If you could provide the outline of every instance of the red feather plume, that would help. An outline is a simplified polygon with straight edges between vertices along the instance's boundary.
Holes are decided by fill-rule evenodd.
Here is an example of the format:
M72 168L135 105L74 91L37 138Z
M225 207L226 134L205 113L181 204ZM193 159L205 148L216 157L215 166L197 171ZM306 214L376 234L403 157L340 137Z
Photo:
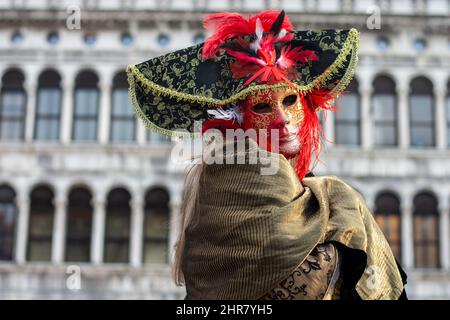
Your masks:
M277 64L284 69L288 69L294 66L298 63L306 63L310 60L318 60L317 55L313 51L309 50L300 50L303 48L299 46L292 49L288 46L281 49L280 59L278 59Z
M317 162L321 151L321 146L322 142L325 138L321 124L317 114L317 108L328 110L335 110L335 107L332 103L337 97L339 93L335 91L323 88L312 91L303 96L301 96L304 114L304 119L298 133L298 137L301 147L295 166L295 170L300 180L302 180L310 168L311 160L311 156L314 155Z
M261 22L261 25L264 32L269 32L272 25L278 16L280 12L275 10L268 10L257 14L254 16L249 15L246 20L240 13L229 13L229 12L210 14L205 16L203 24L204 28L213 32L211 36L207 38L203 46L202 52L202 56L205 60L214 57L220 49L220 46L232 37L254 34L256 31L256 22L258 18ZM282 28L289 32L293 31L293 26L286 15L281 27Z

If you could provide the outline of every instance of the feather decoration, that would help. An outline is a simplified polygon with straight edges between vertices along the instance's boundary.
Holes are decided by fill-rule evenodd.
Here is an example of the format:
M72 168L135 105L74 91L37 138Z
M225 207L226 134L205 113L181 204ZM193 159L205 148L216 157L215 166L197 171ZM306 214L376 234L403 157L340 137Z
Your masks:
M280 39L284 38L285 37L287 33L286 29L281 29L281 31L279 33L277 38Z
M319 161L319 156L321 151L322 141L326 140L323 129L317 114L317 109L331 110L331 111L335 110L335 106L332 103L337 97L339 93L335 91L324 88L316 89L304 95L299 95L303 106L304 118L297 137L299 140L301 147L295 166L295 171L301 181L310 168L311 162L311 155L314 155L316 161Z
M257 18L256 22L255 33L257 38L254 42L250 43L250 49L257 53L260 48L261 48L260 44L263 36L263 30L261 22L259 18Z
M268 33L270 30L275 20L276 20L280 13L280 11L276 10L268 10L261 12L256 15L253 17L249 16L249 20L253 23L256 23L256 19L259 18L264 32ZM286 16L282 22L281 28L285 28L288 32L292 32L294 29L292 24L287 16Z
M241 111L240 107L237 105L232 105L226 109L220 108L213 109L209 110L207 110L207 113L215 119L222 120L230 120L235 121L239 124L242 124L243 118L243 114Z
M282 28L282 25L285 17L285 13L283 9L279 14L276 19L273 23L271 27L269 32L274 36L278 36Z
M258 58L257 52L253 51L250 47L246 47L249 45L248 44L243 38L239 38L232 41L230 41L221 45L221 48L225 49L226 51L229 50L240 52L242 52L250 56Z
M280 15L279 11L273 10L266 10L254 16L249 15L247 19L237 13L229 13L229 12L210 14L205 17L203 25L205 29L212 31L212 35L205 40L202 51L202 56L205 60L214 57L219 52L221 45L231 38L246 35L255 34L257 21L259 20L263 32L269 32L274 22ZM289 32L293 32L293 26L287 17L281 22L281 28Z
M262 59L247 55L241 52L231 50L227 50L227 53L242 62L253 63L258 65L263 66L267 65L266 61L262 60Z
M336 111L336 106L332 104L337 98L339 96L339 92L333 90L329 90L326 88L316 89L311 91L306 94L305 98L308 104L316 109L322 109L332 111Z
M293 27L284 11L267 10L254 16L249 15L247 19L237 13L222 13L206 15L204 22L204 27L213 31L213 35L206 40L203 46L202 53L203 59L212 58L222 49L236 60L230 66L233 76L238 79L249 77L243 85L248 85L253 81L264 83L273 84L281 81L289 83L291 87L295 88L291 80L298 79L300 75L295 67L300 63L306 63L313 60L318 60L317 54L310 50L304 50L300 47L291 48L289 44L293 37ZM244 35L250 35L251 39L240 37ZM232 37L232 41L227 41Z
M272 51L274 51L274 45L277 39L274 35L270 34L267 35L267 36L263 38L260 42L260 47L259 53L268 53Z
M309 61L318 60L317 55L313 51L309 50L302 50L301 46L290 49L292 47L288 46L281 49L280 56L277 61L277 65L284 69L288 69L294 66L298 63L306 63Z

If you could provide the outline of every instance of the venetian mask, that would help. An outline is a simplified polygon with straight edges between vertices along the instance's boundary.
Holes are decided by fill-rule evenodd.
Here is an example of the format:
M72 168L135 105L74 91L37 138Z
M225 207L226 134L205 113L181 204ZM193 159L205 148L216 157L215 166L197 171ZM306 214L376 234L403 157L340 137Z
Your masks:
M242 103L241 106L243 113L243 119L242 128L245 130L252 129L256 130L260 146L267 146L269 151L276 151L282 154L289 159L295 157L299 152L301 147L298 135L304 116L303 109L299 95L295 90L289 88L263 92L248 96ZM278 131L278 139L274 140L272 137L274 130ZM267 141L261 142L262 137L267 138ZM278 148L274 148L274 143L278 143ZM268 133L263 135L261 129Z

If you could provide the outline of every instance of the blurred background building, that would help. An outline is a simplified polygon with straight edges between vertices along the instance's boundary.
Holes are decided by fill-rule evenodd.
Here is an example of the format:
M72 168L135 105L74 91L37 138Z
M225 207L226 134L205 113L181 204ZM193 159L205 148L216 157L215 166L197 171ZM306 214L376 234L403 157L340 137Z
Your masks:
M146 130L134 116L128 97L125 67L164 53L202 42L205 38L201 23L204 13L219 11L255 12L270 8L284 8L297 28L357 28L361 33L360 59L354 80L341 100L344 107L335 114L327 114L325 129L329 142L314 173L318 175L338 175L361 192L386 235L397 257L410 276L407 291L411 298L450 298L450 35L450 0L397 0L393 1L353 0L220 0L128 0L80 1L72 0L0 0L0 298L114 298L179 299L184 297L184 288L177 288L170 277L169 261L177 231L176 216L179 208L184 169L168 160L173 142ZM376 13L381 14L378 28Z

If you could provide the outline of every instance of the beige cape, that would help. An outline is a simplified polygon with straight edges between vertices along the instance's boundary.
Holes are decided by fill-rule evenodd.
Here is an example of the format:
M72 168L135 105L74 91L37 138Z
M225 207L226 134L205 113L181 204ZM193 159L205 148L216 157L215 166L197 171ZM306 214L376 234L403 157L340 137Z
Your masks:
M187 294L186 299L258 299L277 285L297 268L318 243L326 241L335 241L351 249L361 250L367 254L367 262L355 288L362 299L398 299L403 290L402 279L391 249L368 209L362 196L350 186L335 176L307 177L301 183L289 162L281 155L268 153L278 161L279 169L275 175L261 175L261 168L266 166L260 162L256 164L225 164L237 160L236 155L225 155L224 164L205 165L200 179L199 202L196 212L198 223L189 227L186 232L186 241L182 269L185 277ZM253 140L249 140L250 146L245 153L247 157L261 151Z

